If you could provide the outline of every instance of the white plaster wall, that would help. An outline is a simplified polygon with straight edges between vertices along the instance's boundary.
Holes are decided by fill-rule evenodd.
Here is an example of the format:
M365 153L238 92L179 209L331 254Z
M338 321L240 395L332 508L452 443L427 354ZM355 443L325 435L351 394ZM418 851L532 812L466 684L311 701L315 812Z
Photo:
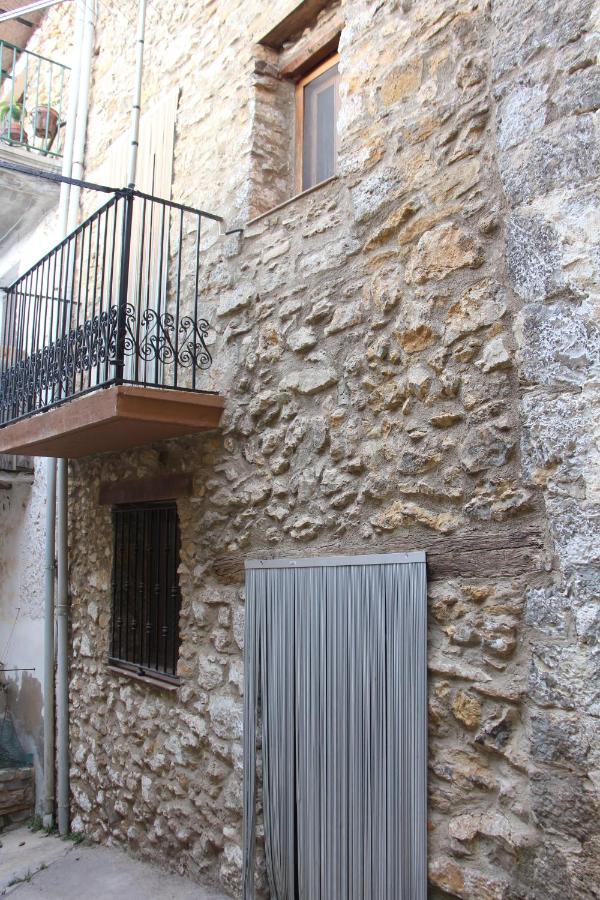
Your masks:
M3 677L7 685L6 699L25 752L33 753L36 778L36 808L40 805L42 797L43 697L43 589L44 573L43 560L45 505L45 460L37 460L33 485L15 481L9 490L0 490L0 664L7 669L16 668L35 670L30 672L10 672Z

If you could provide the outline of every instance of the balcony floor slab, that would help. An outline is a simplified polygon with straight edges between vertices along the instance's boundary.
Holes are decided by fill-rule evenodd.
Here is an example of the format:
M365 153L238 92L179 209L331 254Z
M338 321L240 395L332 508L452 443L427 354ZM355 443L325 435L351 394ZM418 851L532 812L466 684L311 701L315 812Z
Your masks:
M113 386L100 388L49 410L44 411L0 428L0 453L14 453L35 456L78 458L106 452L121 451L167 439L218 428L225 402L221 395L130 385Z

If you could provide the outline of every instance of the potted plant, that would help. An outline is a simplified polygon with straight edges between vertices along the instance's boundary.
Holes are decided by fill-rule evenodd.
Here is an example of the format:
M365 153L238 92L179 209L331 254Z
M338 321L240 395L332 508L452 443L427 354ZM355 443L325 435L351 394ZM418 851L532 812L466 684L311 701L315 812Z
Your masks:
M56 136L58 128L59 114L57 110L49 105L33 108L32 117L35 136L47 139L50 146Z
M0 100L0 119L1 125L0 138L12 142L28 144L28 136L22 127L22 122L26 112L22 103L6 100Z

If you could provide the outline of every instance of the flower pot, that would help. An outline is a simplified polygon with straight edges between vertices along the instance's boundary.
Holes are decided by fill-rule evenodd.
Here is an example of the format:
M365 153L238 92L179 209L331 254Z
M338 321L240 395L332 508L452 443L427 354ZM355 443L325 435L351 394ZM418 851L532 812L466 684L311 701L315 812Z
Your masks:
M47 138L50 142L55 138L58 128L58 123L59 115L56 109L45 106L35 108L32 113L33 119L34 132L37 137Z
M21 122L10 119L10 121L5 119L2 124L2 129L0 134L0 138L6 140L16 143L28 144L28 136L25 130L21 131Z

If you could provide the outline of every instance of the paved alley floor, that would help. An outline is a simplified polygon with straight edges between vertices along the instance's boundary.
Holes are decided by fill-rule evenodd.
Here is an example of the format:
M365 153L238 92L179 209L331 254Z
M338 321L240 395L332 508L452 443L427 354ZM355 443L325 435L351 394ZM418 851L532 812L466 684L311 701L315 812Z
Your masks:
M156 866L133 859L121 850L97 845L78 844L39 832L33 833L27 827L0 833L0 896L9 896L15 900L109 900L120 896L128 900L228 900L226 896L202 887L196 883L176 875L166 873Z

